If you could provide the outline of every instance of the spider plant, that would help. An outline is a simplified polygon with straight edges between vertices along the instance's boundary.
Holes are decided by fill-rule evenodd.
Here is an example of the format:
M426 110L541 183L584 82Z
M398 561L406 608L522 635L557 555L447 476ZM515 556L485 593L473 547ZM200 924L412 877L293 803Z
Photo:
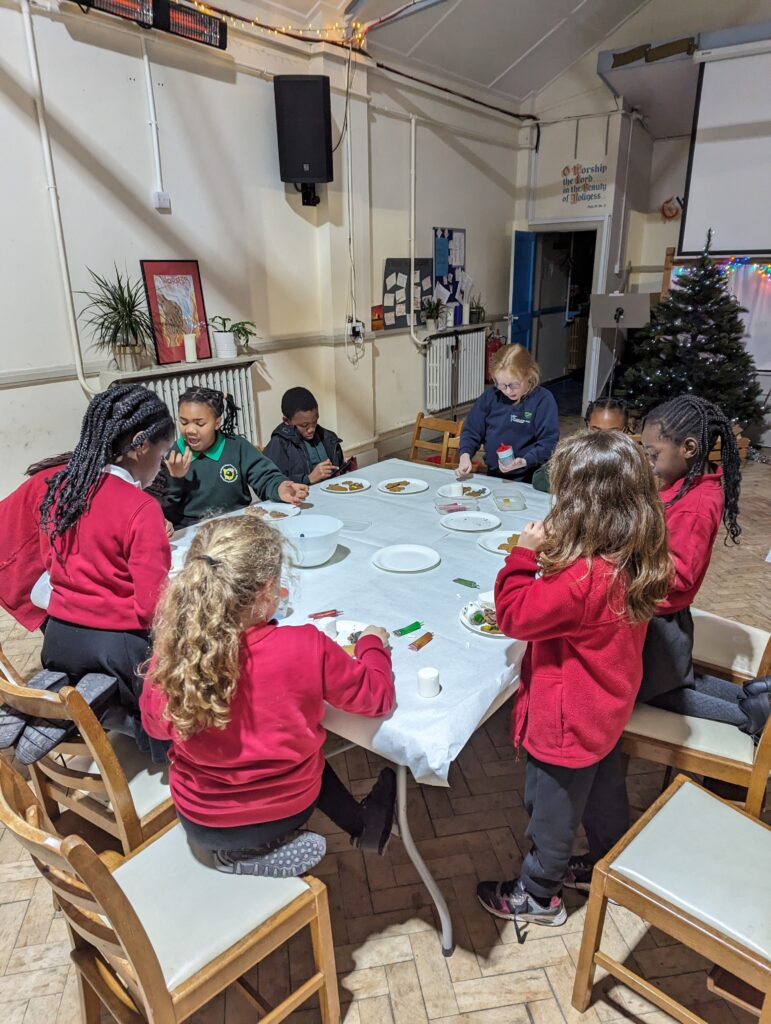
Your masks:
M115 264L115 280L110 280L87 267L95 288L91 291L80 292L89 300L81 312L80 317L84 325L91 329L93 346L99 351L107 351L113 353L126 347L138 353L150 351L153 335L151 318L147 310L143 287L139 281L133 282L127 274L123 277Z

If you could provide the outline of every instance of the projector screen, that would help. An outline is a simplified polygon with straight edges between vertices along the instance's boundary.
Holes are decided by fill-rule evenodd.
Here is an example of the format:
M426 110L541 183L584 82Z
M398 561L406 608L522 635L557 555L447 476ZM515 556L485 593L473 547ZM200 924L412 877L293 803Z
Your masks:
M767 86L771 79L771 53L742 56L703 63L701 67L686 185L686 204L681 226L679 249L682 255L693 255L702 251L708 227L713 229L712 252L719 255L763 255L771 252L771 108Z

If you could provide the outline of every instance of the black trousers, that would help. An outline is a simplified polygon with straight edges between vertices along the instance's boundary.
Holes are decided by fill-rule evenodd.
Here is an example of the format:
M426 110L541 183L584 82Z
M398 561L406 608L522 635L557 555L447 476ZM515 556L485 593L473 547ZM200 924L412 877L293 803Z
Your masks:
M593 863L603 857L625 832L629 824L629 808L619 744L598 763L582 768L571 768L545 763L528 754L525 783L525 805L530 817L527 833L532 845L522 864L520 876L526 890L540 899L546 899L560 892L579 823L583 823L589 844L589 858Z
M694 688L694 677L692 660L694 629L690 608L675 613L654 617L649 623L643 650L643 678L637 698L637 703L652 703L660 696L685 687Z
M46 669L67 673L74 685L80 677L89 672L102 672L117 678L119 703L129 716L135 739L141 751L149 751L155 763L166 763L166 750L170 744L150 738L141 725L139 702L144 679L136 670L149 657L151 649L149 631L113 631L75 625L50 616L46 624L41 660Z
M275 821L228 827L210 827L191 822L178 811L178 816L189 840L194 844L209 850L228 850L255 849L288 835L306 822L317 807L332 821L351 836L359 835L364 824L360 805L339 779L329 764L325 763L319 797L309 807L295 815Z

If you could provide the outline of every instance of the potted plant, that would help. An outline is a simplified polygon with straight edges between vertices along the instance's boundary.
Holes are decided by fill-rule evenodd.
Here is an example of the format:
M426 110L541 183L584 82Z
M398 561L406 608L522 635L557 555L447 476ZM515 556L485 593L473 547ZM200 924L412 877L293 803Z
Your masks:
M480 324L484 322L486 313L484 306L482 305L481 296L478 295L471 298L469 320L470 324Z
M115 279L111 280L87 268L94 285L94 291L80 291L89 301L80 314L83 324L91 329L93 347L98 351L110 353L118 369L124 371L137 370L143 362L148 361L153 337L152 322L147 309L143 286L139 281L133 282L128 275L122 276L115 264Z
M421 305L421 310L424 315L427 329L429 333L435 333L437 329L437 322L440 315L442 303L437 299L433 299L423 298Z
M248 352L250 339L258 336L255 323L251 321L232 322L231 318L220 316L214 316L208 321L208 325L213 329L213 340L216 355L220 358L227 358L237 355L236 345L243 353Z

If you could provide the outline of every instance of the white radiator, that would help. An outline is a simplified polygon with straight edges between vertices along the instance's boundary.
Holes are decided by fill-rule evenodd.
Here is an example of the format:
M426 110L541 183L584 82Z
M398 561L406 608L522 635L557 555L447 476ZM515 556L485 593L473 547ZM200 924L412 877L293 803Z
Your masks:
M426 390L425 397L426 411L433 412L453 408L457 405L476 400L484 390L485 328L443 335L432 339L428 351L426 366ZM457 345L457 371L454 389L453 358L453 349Z
M148 370L106 374L100 378L104 387L115 381L141 384L157 394L165 402L176 421L179 396L188 388L194 386L205 386L230 394L239 408L236 424L236 432L243 435L254 444L258 444L255 406L250 368L254 360L241 357L231 363L225 360L213 360L207 363L193 364L183 370L184 364L170 364L166 366L155 366Z

